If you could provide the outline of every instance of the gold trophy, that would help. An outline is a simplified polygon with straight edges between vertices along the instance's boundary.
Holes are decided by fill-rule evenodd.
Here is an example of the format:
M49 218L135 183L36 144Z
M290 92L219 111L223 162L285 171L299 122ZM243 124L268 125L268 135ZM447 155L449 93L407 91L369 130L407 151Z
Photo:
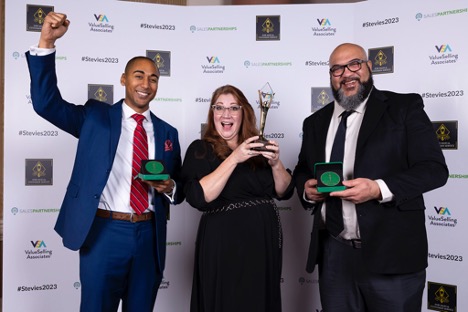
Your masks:
M253 150L260 151L271 151L265 147L267 145L269 145L268 141L264 137L264 130L266 122L267 113L271 106L271 103L274 97L274 93L268 81L258 92L259 96L260 112L259 138L255 143L263 143L264 146L252 148Z

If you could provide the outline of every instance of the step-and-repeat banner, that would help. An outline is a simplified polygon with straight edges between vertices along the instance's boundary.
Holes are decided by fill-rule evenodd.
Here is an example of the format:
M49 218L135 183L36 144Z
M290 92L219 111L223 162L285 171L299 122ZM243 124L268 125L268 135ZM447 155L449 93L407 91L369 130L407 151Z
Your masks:
M451 175L446 186L425 195L429 245L427 281L423 302L424 311L468 311L467 257L468 215L464 193L468 188L467 150L468 94L468 43L465 36L468 25L468 1L441 1L429 0L381 2L375 1L351 4L334 4L192 7L180 7L106 0L58 1L6 0L5 81L5 108L3 308L5 312L54 311L78 311L80 290L77 253L65 249L53 228L71 171L77 140L38 117L32 109L25 52L30 46L37 43L44 16L50 11L67 13L71 22L69 32L57 42L56 62L60 88L64 98L75 103L83 103L91 97L110 103L116 102L125 95L119 80L127 60L136 55L147 55L156 61L161 72L158 95L151 104L152 111L179 129L183 153L193 140L199 138L206 118L212 91L223 84L232 84L242 89L259 114L257 90L269 82L275 93L265 128L266 136L280 142L282 159L287 167L294 169L301 142L302 120L332 100L328 74L328 57L334 47L343 42L355 42L366 48L373 63L376 86L381 89L421 93L448 163ZM321 311L317 273L305 273L305 262L312 219L295 198L279 203L284 235L284 256L282 286L283 310L287 312ZM157 299L155 311L182 312L189 310L195 237L200 213L184 203L172 208L168 231L166 272Z

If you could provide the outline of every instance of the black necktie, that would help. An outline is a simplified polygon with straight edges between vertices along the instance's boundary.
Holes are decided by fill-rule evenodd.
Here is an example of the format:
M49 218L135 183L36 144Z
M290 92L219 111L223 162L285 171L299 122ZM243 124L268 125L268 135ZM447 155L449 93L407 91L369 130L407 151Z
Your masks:
M342 232L344 227L343 223L342 206L342 200L339 198L329 196L326 202L327 206L326 213L326 227L330 234L334 236L338 236ZM355 111L344 111L341 115L341 120L336 133L332 149L330 158L330 162L342 162L344 155L344 147L346 134L347 122L347 118Z

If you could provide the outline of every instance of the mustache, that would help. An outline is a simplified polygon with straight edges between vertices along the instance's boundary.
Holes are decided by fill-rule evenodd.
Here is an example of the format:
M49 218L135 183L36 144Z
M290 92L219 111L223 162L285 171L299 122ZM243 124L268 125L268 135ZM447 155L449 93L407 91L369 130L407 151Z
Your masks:
M343 78L343 79L340 83L340 85L343 85L349 82L356 81L359 83L361 83L359 77L345 77L347 78Z

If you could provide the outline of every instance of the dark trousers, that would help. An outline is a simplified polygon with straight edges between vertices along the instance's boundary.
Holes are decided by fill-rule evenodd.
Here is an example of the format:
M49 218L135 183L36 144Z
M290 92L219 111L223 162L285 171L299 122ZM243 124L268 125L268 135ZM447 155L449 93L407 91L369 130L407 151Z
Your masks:
M363 263L361 249L354 248L336 240L327 234L321 236L321 258L319 264L319 286L323 312L421 312L422 298L425 282L426 274L425 270L409 274L395 274L389 275L370 273Z
M163 275L156 271L155 220L136 223L115 220L96 217L89 234L84 245L80 250L81 307L80 312L116 312L122 299L122 311L133 312L152 312L158 290Z

